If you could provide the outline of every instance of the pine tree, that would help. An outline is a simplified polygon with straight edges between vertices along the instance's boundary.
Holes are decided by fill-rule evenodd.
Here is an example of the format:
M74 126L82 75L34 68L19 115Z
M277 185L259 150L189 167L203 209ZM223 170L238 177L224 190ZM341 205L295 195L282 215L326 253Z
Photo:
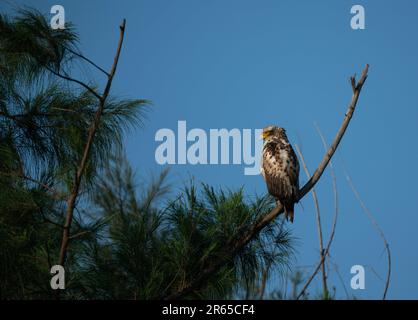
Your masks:
M77 34L71 23L61 30L52 30L43 16L35 10L21 10L12 18L0 14L0 299L53 299L58 297L50 287L50 268L59 261L69 197L74 193L75 183L92 125L98 119L98 123L81 178L73 215L65 261L66 287L59 298L76 299L147 299L163 298L185 287L210 264L211 260L225 254L223 246L274 207L274 201L267 196L250 199L243 189L235 191L216 190L205 184L197 186L191 182L178 194L172 193L166 183L167 171L163 171L157 179L139 184L123 154L122 138L128 129L136 127L142 122L148 101L141 99L124 100L110 95L104 99L93 80L88 84L75 79L77 62L97 66L79 51ZM186 298L224 298L241 296L256 297L263 273L266 269L281 273L289 264L293 248L290 234L280 219L276 220L233 256L225 256L226 264L208 278L203 286L189 293ZM96 118L101 107L100 117Z

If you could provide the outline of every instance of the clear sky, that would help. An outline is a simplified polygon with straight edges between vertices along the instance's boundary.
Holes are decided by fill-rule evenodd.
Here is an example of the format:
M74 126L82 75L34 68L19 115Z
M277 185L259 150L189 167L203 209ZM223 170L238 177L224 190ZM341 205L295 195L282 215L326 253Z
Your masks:
M67 20L74 23L80 35L80 46L83 52L101 66L110 68L118 39L118 25L123 18L127 19L126 39L112 92L122 97L138 97L153 100L153 105L143 128L131 133L126 140L127 154L132 164L143 178L157 173L163 168L155 162L154 153L159 143L153 139L157 130L168 127L177 132L177 121L186 119L188 129L200 128L206 131L219 128L257 129L273 123L285 127L292 143L301 145L310 170L314 170L325 152L313 123L319 124L328 142L332 140L341 123L351 95L349 76L360 73L366 63L370 64L369 74L354 117L334 159L337 177L340 214L331 255L339 270L342 283L331 265L330 283L335 284L338 298L346 298L342 282L350 295L376 299L382 295L386 273L386 258L382 242L354 196L345 179L342 168L344 163L362 197L384 231L392 252L392 279L388 295L392 299L418 299L418 191L416 187L418 154L413 142L418 135L418 3L414 1L360 1L196 0L88 1L72 0L48 1L20 0L14 2L34 7L48 15L52 4L64 5ZM244 165L187 165L171 165L171 178L178 188L192 176L197 180L234 189L244 185L249 196L267 191L261 176L244 176ZM313 266L318 260L318 243L312 197L308 194L296 208L295 223L290 227L298 239L295 267ZM333 212L333 195L328 169L317 187L322 213L325 238L329 235ZM350 268L357 263L366 267L366 290L350 289ZM366 28L362 30L351 30L351 6L360 3L365 8ZM1 0L0 11L11 9ZM270 288L279 287L276 280L269 283ZM301 184L307 180L301 171Z

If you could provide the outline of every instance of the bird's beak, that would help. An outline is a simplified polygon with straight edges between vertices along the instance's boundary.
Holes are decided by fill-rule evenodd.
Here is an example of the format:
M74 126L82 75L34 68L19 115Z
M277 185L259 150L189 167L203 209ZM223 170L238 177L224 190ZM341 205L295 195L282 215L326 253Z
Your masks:
M269 133L268 135L268 132L263 132L259 137L260 141L261 140L267 139L265 138L268 137Z

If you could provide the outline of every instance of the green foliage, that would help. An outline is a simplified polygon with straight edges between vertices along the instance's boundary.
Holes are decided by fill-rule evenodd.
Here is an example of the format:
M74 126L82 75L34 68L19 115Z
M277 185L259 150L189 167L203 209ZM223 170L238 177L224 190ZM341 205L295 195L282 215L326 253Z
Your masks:
M90 154L80 190L82 195L77 204L71 229L71 237L66 265L66 289L60 297L71 299L143 299L158 298L175 292L187 286L217 258L225 259L224 266L208 278L204 285L191 292L187 298L224 298L245 295L256 296L262 270L269 269L282 274L289 264L292 253L291 237L280 219L272 224L240 251L232 255L225 251L225 246L272 208L274 201L268 197L256 197L251 201L243 190L233 191L217 190L204 184L199 188L192 182L176 195L170 192L166 182L167 172L163 171L157 179L137 185L131 167L121 155L123 134L141 124L148 101L142 99L124 100L110 96L106 102ZM69 76L75 69L74 61L83 57L77 47L77 36L71 24L63 30L51 30L45 18L35 11L21 10L13 19L0 14L0 299L52 299L57 296L50 288L50 267L57 263L67 198L73 187L74 178L99 101L90 90L63 79L60 75Z
M34 11L21 10L13 20L0 15L0 67L2 74L0 81L0 127L2 158L2 163L18 159L15 163L20 163L20 173L29 173L24 170L36 168L38 174L42 174L46 171L53 171L55 176L59 176L61 186L71 190L71 185L77 166L82 156L90 125L94 118L99 101L90 91L83 88L75 88L54 73L73 66L73 60L80 58L72 52L77 52L77 37L71 25L62 30L52 30L43 16ZM121 146L123 134L129 129L141 123L147 101L142 99L122 100L110 97L106 103L86 169L86 182L90 183L99 170L106 162L110 153Z
M12 19L4 15L0 15L1 52L2 50L1 65L1 70L3 74L28 82L33 81L45 73L47 68L58 72L64 67L66 63L72 60L74 56L71 51L77 50L77 45L78 37L72 25L67 23L64 29L55 30L51 29L46 19L37 10L20 9L15 17ZM7 65L3 63L7 60Z
M101 230L101 236L93 242L86 243L75 277L78 279L77 288L83 288L83 298L143 299L163 297L186 286L205 269L210 261L221 254L225 255L224 246L259 217L270 210L275 202L266 197L258 198L252 202L246 201L242 190L235 192L216 191L207 185L203 185L200 191L192 183L182 191L175 200L160 201L167 196L166 171L161 174L159 178L150 183L143 195L138 195L133 173L126 161L116 158L107 170L95 193L96 216L105 218L107 222ZM224 256L228 261L223 268L211 276L204 288L190 294L189 298L225 298L234 296L243 290L250 290L259 279L262 268L269 264L283 268L287 267L292 253L291 237L282 224L273 226L235 256Z
M22 10L12 19L0 14L0 241L0 297L15 298L29 298L52 297L49 285L49 266L56 263L61 239L66 197L72 188L75 173L83 152L88 133L88 129L93 120L99 101L90 91L76 87L54 74L73 69L73 60L80 57L72 52L77 52L77 36L70 24L63 30L52 30L44 17L35 11ZM82 193L88 192L96 177L107 162L110 153L121 148L123 133L142 122L145 99L126 100L108 97L88 161ZM96 227L89 222L84 223L77 214L72 229L73 234ZM73 241L69 259L69 266L77 250L77 241Z

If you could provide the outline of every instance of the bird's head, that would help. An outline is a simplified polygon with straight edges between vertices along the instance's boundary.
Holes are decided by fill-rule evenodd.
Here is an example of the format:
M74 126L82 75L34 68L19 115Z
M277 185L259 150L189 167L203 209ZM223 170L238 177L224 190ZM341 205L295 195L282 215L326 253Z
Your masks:
M279 127L271 125L264 128L262 134L260 138L261 139L265 140L271 137L282 137L286 132L284 128Z

